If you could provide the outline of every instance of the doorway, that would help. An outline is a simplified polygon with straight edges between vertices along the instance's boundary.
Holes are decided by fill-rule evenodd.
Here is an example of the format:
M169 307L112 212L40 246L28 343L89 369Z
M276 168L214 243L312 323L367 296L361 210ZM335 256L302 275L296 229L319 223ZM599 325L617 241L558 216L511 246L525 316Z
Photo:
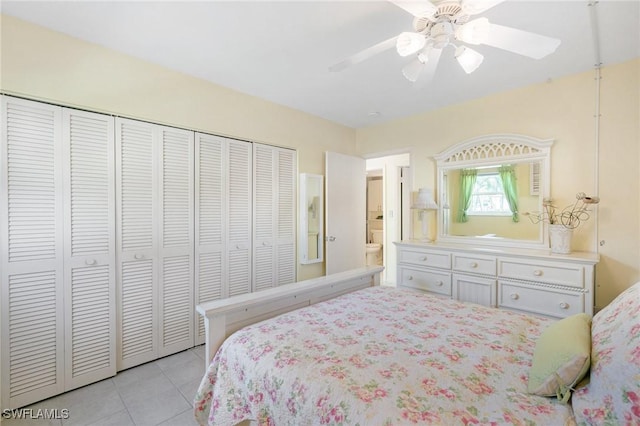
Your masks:
M411 185L410 178L410 153L406 153L367 158L366 163L367 175L371 182L376 182L372 188L379 184L382 190L382 199L373 198L371 204L367 203L367 211L364 220L367 225L367 237L363 244L371 242L374 237L372 231L382 228L381 253L382 263L385 268L381 277L383 284L396 286L396 248L394 242L409 238L410 222L410 189Z

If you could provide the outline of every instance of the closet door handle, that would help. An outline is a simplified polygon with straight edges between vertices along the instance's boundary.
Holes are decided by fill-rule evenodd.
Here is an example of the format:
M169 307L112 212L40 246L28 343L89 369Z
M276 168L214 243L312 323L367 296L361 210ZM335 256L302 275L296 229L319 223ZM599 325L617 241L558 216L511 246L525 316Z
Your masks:
M85 262L85 264L90 266L94 265L98 264L97 263L96 259L87 259Z
M135 259L138 260L144 259L144 255L139 253L136 253L134 256Z

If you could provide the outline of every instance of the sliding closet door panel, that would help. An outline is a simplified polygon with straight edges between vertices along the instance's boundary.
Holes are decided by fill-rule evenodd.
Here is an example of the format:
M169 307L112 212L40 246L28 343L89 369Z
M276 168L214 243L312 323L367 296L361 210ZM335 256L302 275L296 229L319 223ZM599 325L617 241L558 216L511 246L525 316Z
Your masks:
M2 139L0 144L0 282L2 313L0 330L2 345L2 408L16 408L64 391L63 241L62 156L61 108L7 97L2 97Z
M228 153L226 141L222 138L209 135L196 133L195 173L196 177L195 184L196 209L195 216L195 294L196 304L223 298L223 276L226 276L226 257L225 253L226 230L223 221L226 216L227 205L226 194L226 178L228 167L226 159ZM204 322L199 314L195 314L196 318L195 344L202 344L205 340Z
M194 173L194 136L193 132L171 128L159 127L160 136L162 146L160 176L161 188L158 208L162 213L160 239L160 258L161 268L159 276L159 313L160 317L159 356L164 356L194 346L193 320L194 310L193 269L194 235Z
M260 291L274 286L276 265L274 261L275 251L275 219L278 213L277 208L277 192L276 187L277 183L276 164L277 159L274 154L274 149L270 146L254 144L254 260L254 276L253 291Z
M114 117L65 109L63 113L65 192L65 371L65 391L115 375L116 371L115 356L116 337L115 328L115 179L114 156Z
M158 196L156 151L158 147L156 125L124 119L116 119L116 197L118 204L116 215L117 246L118 306L118 319L117 370L125 369L158 358L158 333L157 320L158 316L157 265L157 237L158 221L157 204Z
M228 165L229 163L227 196L228 202L228 213L227 220L229 233L228 238L228 296L233 296L250 292L252 279L251 265L252 221L252 144L240 141L228 140Z
M278 175L277 218L277 261L278 267L276 271L276 277L275 281L276 285L281 285L296 282L296 200L297 190L296 186L297 164L297 156L295 151L280 149L277 151L278 167L277 171Z

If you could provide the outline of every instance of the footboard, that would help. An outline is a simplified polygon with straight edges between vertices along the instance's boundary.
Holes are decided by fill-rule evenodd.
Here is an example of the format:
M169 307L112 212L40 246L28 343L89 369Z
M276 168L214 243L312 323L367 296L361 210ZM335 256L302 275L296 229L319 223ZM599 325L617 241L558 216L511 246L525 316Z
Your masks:
M230 334L243 327L301 307L306 306L364 288L380 284L380 273L384 268L380 266L365 267L312 279L284 285L261 291L204 303L196 306L196 310L204 317L206 340L206 357L208 365L222 343Z

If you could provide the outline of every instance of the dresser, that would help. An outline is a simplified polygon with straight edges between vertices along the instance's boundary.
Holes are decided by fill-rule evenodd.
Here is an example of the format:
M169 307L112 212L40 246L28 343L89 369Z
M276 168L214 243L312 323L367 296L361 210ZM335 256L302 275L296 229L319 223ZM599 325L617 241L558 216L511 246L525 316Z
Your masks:
M554 318L562 318L581 312L593 315L594 297L594 270L600 256L594 253L578 252L566 255L551 254L548 250L476 247L451 243L428 243L409 240L395 243L397 250L397 286L436 294L458 300Z

